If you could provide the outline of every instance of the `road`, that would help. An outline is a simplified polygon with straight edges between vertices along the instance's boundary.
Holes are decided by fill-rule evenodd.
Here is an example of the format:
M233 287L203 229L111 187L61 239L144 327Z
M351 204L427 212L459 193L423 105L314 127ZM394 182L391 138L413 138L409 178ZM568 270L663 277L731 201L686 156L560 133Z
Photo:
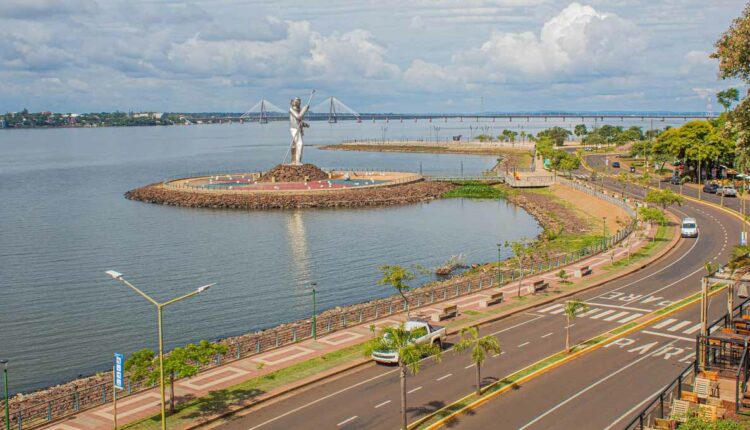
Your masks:
M601 428L601 423L621 416L676 375L690 359L689 341L642 332L634 339L633 348L649 343L652 337L657 343L653 348L671 343L685 349L660 361L648 359L640 361L640 355L627 352L626 345L605 348L578 359L538 379L542 381L553 378L551 384L541 384L535 381L478 409L476 415L462 418L461 425L470 428L497 428L498 423L508 423L501 428L516 428L541 416L580 390L581 381L599 381L606 375L614 375L594 387L606 391L616 382L627 386L628 396L610 392L608 406L598 409L582 404L589 390L531 424L536 428L562 428L556 420L567 413L559 412L574 406L586 412L578 424L563 428ZM720 210L689 202L673 211L680 217L691 216L699 220L700 238L682 240L669 255L645 269L580 295L590 305L590 312L577 319L571 330L572 342L582 341L699 290L699 279L706 261L726 261L739 231L739 221ZM241 430L303 428L361 429L366 428L399 428L399 387L397 370L392 367L371 365L253 410L221 426L225 428ZM504 353L488 360L482 368L485 384L563 349L565 320L561 310L564 299L483 327L481 333L497 335ZM474 373L468 356L447 352L439 364L427 359L420 373L408 377L407 385L410 422L473 391ZM671 324L654 330L664 330L669 335L692 339L699 328L694 309L675 316ZM660 363L653 366L655 378L635 378L631 373L643 368L651 368L651 361ZM601 422L586 421L585 417L605 412ZM722 306L716 305L710 309L714 316L721 314Z
M640 407L656 395L694 359L695 333L692 323L699 319L699 309L694 306L650 327L632 334L536 379L517 390L488 403L456 421L453 427L479 429L494 425L499 417L503 417L503 428L534 429L560 428L599 429L621 428L638 414ZM718 260L724 263L728 247L737 243L740 229L738 220L722 218L720 209L697 208L695 203L686 203L685 214L691 214L689 207L704 216L698 220L704 245L708 241L723 245ZM723 294L711 303L710 314L713 319L726 312L726 302ZM678 282L676 288L685 285L692 292L699 283L700 272ZM709 237L707 227L723 224L724 240L719 240L712 232ZM589 164L594 168L604 166L604 156L588 156ZM739 200L726 198L725 205L739 210ZM609 187L620 187L613 180L605 179L604 184ZM720 197L703 194L704 198L719 203ZM697 191L685 188L684 192L697 198ZM678 191L680 187L662 183L662 187L668 187ZM635 186L628 191L643 195Z

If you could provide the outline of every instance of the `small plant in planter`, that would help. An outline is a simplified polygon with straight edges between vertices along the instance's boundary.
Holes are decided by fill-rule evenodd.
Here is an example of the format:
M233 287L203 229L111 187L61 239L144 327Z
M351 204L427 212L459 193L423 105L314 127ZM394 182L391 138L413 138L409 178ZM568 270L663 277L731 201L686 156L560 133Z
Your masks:
M572 283L567 279L569 278L569 274L563 269L561 269L558 273L557 275L560 280L560 284L568 285Z

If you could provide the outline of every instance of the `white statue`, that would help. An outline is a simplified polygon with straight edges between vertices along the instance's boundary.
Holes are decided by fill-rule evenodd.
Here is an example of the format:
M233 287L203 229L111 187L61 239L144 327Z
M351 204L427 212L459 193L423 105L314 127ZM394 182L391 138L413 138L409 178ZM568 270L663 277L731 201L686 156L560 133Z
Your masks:
M290 111L290 132L292 137L291 146L291 165L302 165L303 144L304 127L309 126L303 121L305 115L309 109L309 103L303 108L301 108L301 102L300 98L291 99L289 113Z

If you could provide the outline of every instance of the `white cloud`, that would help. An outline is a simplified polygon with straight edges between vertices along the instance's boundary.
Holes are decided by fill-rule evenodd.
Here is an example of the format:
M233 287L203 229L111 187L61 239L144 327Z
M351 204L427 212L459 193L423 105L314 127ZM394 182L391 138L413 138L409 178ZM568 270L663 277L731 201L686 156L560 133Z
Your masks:
M98 5L95 0L3 0L0 3L0 17L22 19L42 19L60 15L85 14L94 12L98 9Z
M685 60L690 64L695 65L704 65L715 66L715 60L711 59L708 52L697 50L691 50L684 56Z
M410 28L413 29L420 30L424 28L425 26L424 21L421 16L417 15L412 18L410 24Z
M311 44L310 57L303 62L312 73L321 73L329 77L333 77L344 80L350 80L357 77L362 77L370 79L384 79L397 76L400 71L396 65L388 63L384 60L386 49L371 40L371 33L359 29L343 34L334 33L330 36L324 36L318 33L311 33Z
M631 22L612 14L598 12L590 6L573 3L543 24L538 36L532 31L518 32L493 31L489 39L479 47L453 56L451 63L441 73L435 70L435 64L430 67L432 77L450 76L449 81L455 81L458 73L465 81L490 82L503 82L507 80L529 80L577 74L593 75L631 68L635 57L647 47L647 41L642 32ZM425 74L426 64L415 62L411 65L422 70L407 71L406 77L417 78Z

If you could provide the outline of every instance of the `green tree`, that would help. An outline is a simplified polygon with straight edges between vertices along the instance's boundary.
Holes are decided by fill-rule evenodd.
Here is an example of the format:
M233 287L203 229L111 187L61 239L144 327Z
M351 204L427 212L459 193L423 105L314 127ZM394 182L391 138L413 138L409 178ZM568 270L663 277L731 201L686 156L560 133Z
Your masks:
M510 249L513 255L510 260L518 267L519 274L517 296L520 297L521 293L522 282L524 277L524 264L529 256L531 251L531 247L527 239L523 238L515 241L506 241L504 244L505 247Z
M574 133L577 137L582 138L588 133L588 132L587 128L585 124L579 124L574 127Z
M538 139L542 137L547 137L551 139L555 146L563 146L566 139L571 135L570 131L564 128L557 126L550 128L542 131L537 134Z
M744 427L739 423L730 419L720 419L712 422L704 420L697 416L689 416L686 422L679 424L679 430L742 430Z
M213 357L227 353L227 346L211 343L206 340L202 340L197 344L190 344L184 347L175 348L166 355L164 361L164 371L169 377L167 383L170 387L170 412L175 412L175 404L174 383L176 379L191 377L197 374L201 367L209 363ZM152 385L157 382L160 376L158 357L151 349L142 349L131 355L122 366L133 382L145 382Z
M188 378L197 374L202 366L206 365L218 355L222 355L226 353L228 349L226 345L216 344L211 343L206 340L202 340L197 344L190 344L183 348L176 348L169 353L165 358L164 363L164 372L169 375L170 395L170 412L174 414L175 408L175 401L174 384L176 379L183 378Z
M735 88L728 88L728 89L718 92L716 96L718 103L724 107L725 112L729 111L733 103L739 101L739 91Z
M564 151L560 151L564 153L564 154L561 158L558 163L559 170L566 171L569 177L572 172L580 167L581 162L580 158Z
M476 370L476 394L481 396L481 367L486 359L488 354L498 354L502 351L497 338L491 335L480 337L478 325L461 329L460 334L460 339L453 348L458 352L467 350L471 350L471 361L475 364Z
M642 221L647 222L651 224L655 223L659 223L663 225L666 223L666 217L663 211L658 208L654 207L641 207L638 212L639 215Z
M406 430L408 425L407 418L407 405L406 378L407 370L414 374L419 373L423 356L432 356L434 360L440 361L442 357L442 352L439 346L430 344L419 344L415 341L424 334L416 330L408 331L403 324L397 327L388 327L381 330L381 335L366 343L364 351L364 356L369 357L376 351L397 351L400 382L402 430Z
M566 301L564 309L564 312L566 316L566 351L570 352L571 350L569 342L570 336L569 337L571 321L576 319L579 314L588 311L588 304L582 300L578 298L574 298L574 299Z
M402 297L405 303L407 316L407 320L410 315L410 309L409 302L405 294L412 289L406 282L415 279L416 275L410 270L398 265L383 265L378 268L382 271L383 277L378 281L378 285L389 285L395 289Z
M620 184L621 190L621 197L624 198L627 185L630 181L631 180L631 176L629 173L625 172L620 172L616 178L618 183Z
M684 200L682 196L679 195L668 189L663 189L661 190L650 190L646 195L644 200L649 203L661 206L663 210L674 204L681 206Z

